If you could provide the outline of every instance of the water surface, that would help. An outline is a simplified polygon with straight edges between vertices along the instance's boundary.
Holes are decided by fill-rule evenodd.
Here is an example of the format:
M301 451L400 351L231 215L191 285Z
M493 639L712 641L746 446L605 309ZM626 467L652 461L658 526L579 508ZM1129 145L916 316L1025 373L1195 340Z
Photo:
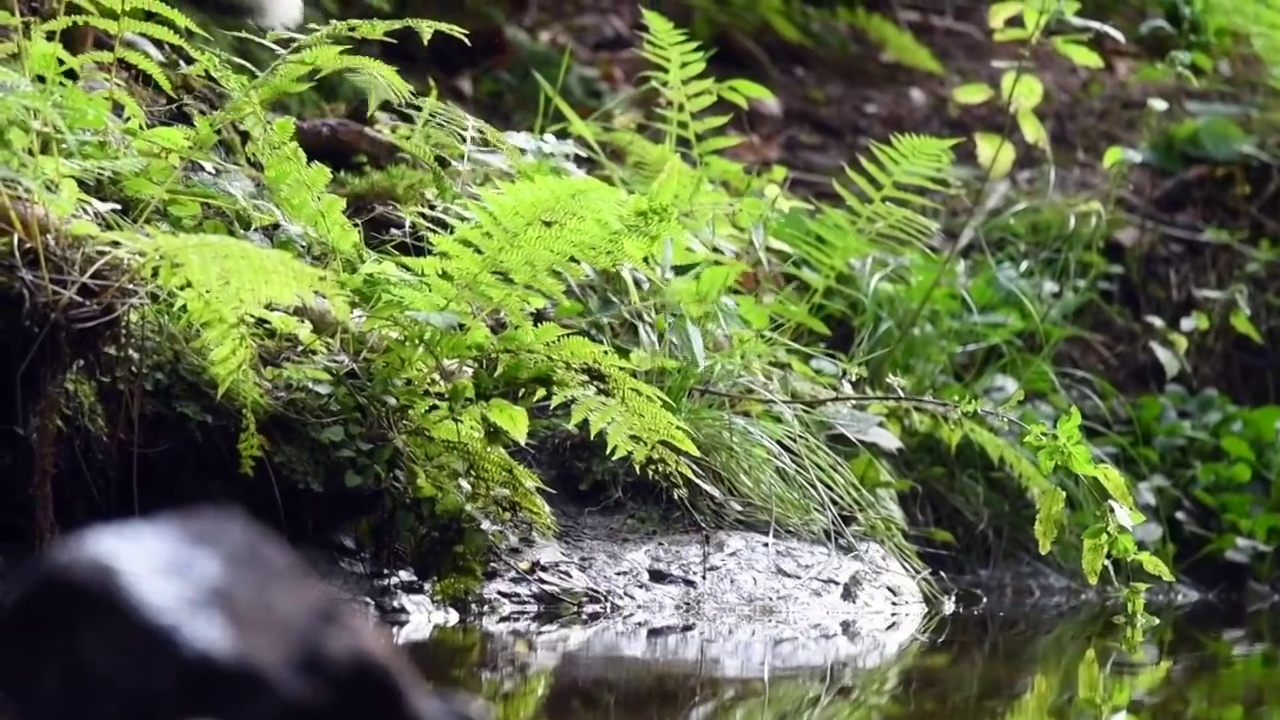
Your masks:
M807 654L802 641L786 644L743 641L741 662L726 662L723 643L705 661L691 660L687 647L675 658L663 657L662 647L674 647L691 628L650 629L644 652L637 652L634 639L596 635L587 648L566 640L554 653L525 633L489 634L466 628L440 628L427 640L407 647L428 680L481 693L495 703L501 720L690 720L806 719L1027 720L1046 718L1252 719L1280 717L1280 611L1243 614L1208 605L1165 616L1136 653L1126 652L1110 612L1097 608L1053 612L962 614L936 619L895 652L845 642L839 657L831 657L830 637ZM797 657L828 658L805 666Z

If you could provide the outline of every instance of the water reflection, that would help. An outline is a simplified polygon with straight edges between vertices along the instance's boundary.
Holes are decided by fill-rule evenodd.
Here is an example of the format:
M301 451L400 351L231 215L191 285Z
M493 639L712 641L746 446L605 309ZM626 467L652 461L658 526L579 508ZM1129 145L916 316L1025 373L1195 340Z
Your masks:
M465 628L447 628L408 648L423 673L434 682L467 688L493 699L502 720L741 720L855 719L1038 720L1045 718L1192 718L1219 719L1280 717L1280 613L1233 617L1223 609L1207 606L1164 619L1137 654L1127 652L1120 646L1121 632L1104 609L1092 608L1058 616L960 615L939 619L892 657L851 648L844 657L806 666L798 649L789 656L752 657L734 665L723 662L724 646L699 658L679 646L681 636L694 637L688 627L650 631L646 642L605 630L492 635ZM827 657L827 646L807 657ZM741 646L758 653L759 643Z

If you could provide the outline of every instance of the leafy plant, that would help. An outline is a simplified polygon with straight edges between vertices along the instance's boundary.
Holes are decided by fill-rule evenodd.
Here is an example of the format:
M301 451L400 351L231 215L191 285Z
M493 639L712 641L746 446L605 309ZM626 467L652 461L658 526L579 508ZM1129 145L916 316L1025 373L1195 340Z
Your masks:
M835 186L842 205L825 206L788 197L769 177L749 179L742 168L716 153L735 140L720 133L728 118L720 115L700 124L699 113L715 104L717 82L699 78L706 59L681 32L649 12L646 54L662 68L663 84L698 88L698 93L659 91L655 125L639 124L654 140L630 130L606 131L564 109L568 127L595 148L611 176L651 192L659 177L681 199L690 241L669 248L669 267L685 267L649 307L619 294L604 302L598 287L579 296L597 315L621 315L621 323L594 323L600 336L626 341L660 385L675 395L710 466L700 485L718 511L738 505L737 519L754 517L806 532L841 518L864 532L877 528L866 519L890 516L878 493L907 485L894 454L903 448L902 429L945 438L950 448L970 440L1019 481L1038 509L1035 533L1046 552L1068 518L1068 486L1075 509L1089 516L1082 555L1086 577L1096 583L1108 558L1135 563L1165 579L1169 575L1159 560L1133 546L1129 521L1137 511L1124 479L1114 467L1096 462L1079 431L1079 411L1071 410L1055 431L1046 425L1030 425L1022 439L1002 430L1003 415L974 400L944 401L903 392L874 392L906 367L925 382L942 376L952 353L931 337L913 338L923 309L936 310L920 292L920 276L939 278L923 292L952 285L942 280L955 270L930 247L939 225L928 215L950 191L953 140L903 134L879 145ZM841 318L858 308L879 314L882 305L890 314L854 323L861 335L846 358L812 348L808 340L830 333L823 317ZM850 476L815 467L822 454L805 438L823 425L853 441ZM920 343L924 358L949 358L939 367L926 369L912 352L895 352L897 343ZM793 480L750 469L771 455ZM1141 585L1134 584L1129 597L1141 624ZM625 165L614 166L604 146L621 147ZM724 447L755 446L747 457L730 458ZM708 145L700 137L708 132L727 139ZM805 507L825 509L821 516L803 512ZM704 350L711 341L718 347L714 356ZM910 356L910 367L893 363ZM1091 505L1099 495L1111 501ZM900 518L885 527L902 527Z
M1136 479L1144 510L1159 519L1164 527L1177 523L1192 553L1208 552L1213 557L1251 567L1256 578L1272 578L1271 550L1280 540L1280 508L1274 496L1275 481L1280 474L1280 459L1274 440L1280 418L1280 408L1273 406L1242 408L1215 390L1193 392L1173 383L1163 393L1140 397L1131 404L1126 423L1115 428L1115 437L1094 441L1114 454ZM1174 539L1162 531L1148 535L1151 546L1160 548Z
M89 14L27 24L10 48L18 63L0 69L11 92L0 114L0 160L10 170L11 194L49 214L57 233L84 248L109 250L143 302L122 305L117 312L128 331L114 339L115 383L160 374L171 389L190 367L216 402L238 418L241 471L259 475L270 458L302 458L295 467L276 467L302 486L364 488L382 491L404 512L528 518L545 527L552 524L537 475L509 454L533 437L533 416L603 435L612 454L679 484L697 450L667 399L611 348L546 320L542 313L591 267L603 273L649 267L679 222L669 202L525 163L497 130L417 95L386 63L348 53L351 40L382 40L389 31L408 26L425 37L455 28L425 21L331 23L304 37L278 33L267 38L277 57L265 71L247 71L222 52L185 43L178 35L191 21L165 5L153 24L137 25L131 14L156 10L147 2L118 5L115 20ZM296 139L296 120L271 115L271 104L333 73L345 74L366 89L374 103L391 103L412 120L388 135L443 206L406 208L413 234L432 251L422 258L371 249L333 190L334 173L306 157ZM195 61L177 72L141 61L109 69L109 92L98 93L69 79L85 59L66 55L57 34L77 22L114 34L135 28L186 51ZM228 98L217 111L191 110L184 124L161 123L124 88L137 72L163 89L191 82ZM482 151L506 160L486 174L458 168L450 160ZM259 183L247 194L235 178L237 160L261 167ZM52 237L29 233L21 240L50 258ZM310 443L326 449L322 460L286 448ZM58 268L45 268L42 283L59 283ZM146 353L157 342L174 352ZM126 106L123 115L112 114L113 100Z

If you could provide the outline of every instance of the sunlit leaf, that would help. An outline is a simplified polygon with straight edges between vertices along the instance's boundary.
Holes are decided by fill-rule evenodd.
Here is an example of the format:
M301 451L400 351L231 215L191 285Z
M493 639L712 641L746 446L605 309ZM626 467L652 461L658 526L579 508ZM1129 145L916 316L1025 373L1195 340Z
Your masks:
M972 135L975 146L975 151L978 163L989 174L992 179L999 179L1007 176L1011 171L1016 160L1017 154L1011 142L1006 138L998 134L987 132L977 132Z

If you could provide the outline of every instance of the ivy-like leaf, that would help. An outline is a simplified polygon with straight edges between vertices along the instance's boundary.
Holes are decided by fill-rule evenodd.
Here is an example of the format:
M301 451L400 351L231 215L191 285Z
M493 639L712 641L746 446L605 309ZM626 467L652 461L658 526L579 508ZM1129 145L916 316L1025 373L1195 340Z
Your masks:
M1049 552L1065 518L1066 494L1060 487L1052 486L1037 493L1036 502L1037 511L1034 526L1034 533L1038 543L1040 553L1045 555Z
M522 445L527 442L530 422L527 411L523 407L499 398L495 398L485 402L484 415L487 420L505 432Z
M1091 585L1097 583L1106 560L1109 541L1109 535L1103 525L1097 524L1085 531L1082 538L1082 568L1088 581Z
M1133 558L1145 571L1167 582L1174 582L1175 578L1165 563L1159 558L1147 551L1140 551Z

